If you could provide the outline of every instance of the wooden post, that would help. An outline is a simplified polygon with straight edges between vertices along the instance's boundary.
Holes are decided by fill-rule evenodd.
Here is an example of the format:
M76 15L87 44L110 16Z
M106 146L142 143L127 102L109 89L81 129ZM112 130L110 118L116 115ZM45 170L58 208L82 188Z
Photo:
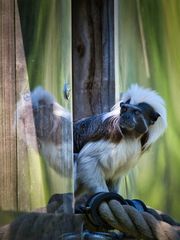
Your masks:
M17 122L16 126L17 130L17 146L16 144L17 150L17 193L18 207L18 211L25 211L30 210L31 206L30 195L29 187L30 189L30 174L28 154L28 150L27 143L21 139L20 138L19 136L23 134L25 137L25 129L21 127L17 117ZM15 20L16 54L15 53L16 58L16 101L20 101L21 95L25 95L30 90L29 86L27 69L25 56L21 28L19 12L17 0L15 0ZM28 118L33 122L33 118L32 113ZM17 115L19 114L17 108Z
M15 28L14 21L15 5L13 0L1 0L0 3L0 209L7 210L13 210L17 209L17 197L16 193L17 187L17 181L16 170L17 166L16 151L16 133L14 127L14 118L16 98L15 95L16 84L15 77Z
M74 120L94 114L101 113L110 110L115 101L114 64L114 0L72 0L72 21L73 37L72 41L73 43L73 89L74 99L73 103L74 115Z

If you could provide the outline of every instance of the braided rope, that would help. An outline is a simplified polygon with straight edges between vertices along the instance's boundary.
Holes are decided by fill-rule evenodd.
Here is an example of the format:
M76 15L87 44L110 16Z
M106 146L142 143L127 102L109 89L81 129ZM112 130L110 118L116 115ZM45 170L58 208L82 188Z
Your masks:
M111 200L108 204L105 202L102 203L99 208L99 213L102 219L114 228L118 230L126 233L139 239L146 239L151 240L149 239L164 240L176 240L180 239L180 235L175 227L166 222L161 220L157 220L153 215L147 212L140 212L135 209L135 208L128 205L122 205L118 202L115 200Z
M150 208L147 208L147 212L154 216L157 220L166 222L173 226L180 226L180 223L177 222L168 215L163 213L163 212Z
M64 234L66 233L77 232L81 233L81 226L83 222L83 217L85 216L79 215L77 216L72 214L72 215L51 214L45 213L28 213L19 217L14 221L10 224L0 228L0 240L27 240L25 239L32 240L49 240L47 239L59 240L64 239ZM79 240L82 238L77 238L77 240Z
M160 240L176 240L180 239L180 224L176 223L173 219L166 215L153 209L148 208L147 212L141 212L137 211L134 207L127 205L121 205L118 201L114 200L110 200L109 202L102 202L99 207L99 213L101 218L115 229L125 233L138 239L151 240L151 239ZM28 213L18 218L11 224L4 227L0 228L0 239L5 240L19 240L30 239L34 240L43 239L41 240L50 239L63 239L63 237L61 238L63 232L70 232L70 227L68 223L72 223L72 225L77 225L76 230L81 233L80 226L83 221L83 215L79 215L80 219L78 220L77 216L73 214L67 218L63 215L59 214L37 213Z

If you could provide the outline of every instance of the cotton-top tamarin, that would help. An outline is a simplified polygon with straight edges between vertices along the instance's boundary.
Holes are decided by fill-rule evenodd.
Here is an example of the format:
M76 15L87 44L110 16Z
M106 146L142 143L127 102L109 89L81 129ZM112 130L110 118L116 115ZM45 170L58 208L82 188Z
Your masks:
M166 112L163 99L154 91L143 88L137 85L132 85L122 96L120 101L114 106L110 112L94 116L78 121L74 126L74 152L78 153L77 164L76 195L87 189L91 193L111 191L117 192L120 178L136 165L140 157L164 132L167 125Z
M95 115L75 122L73 126L74 148L74 154L77 156L75 162L75 192L76 196L84 192L92 193L112 191L117 191L120 178L136 165L140 157L165 131L167 124L165 104L162 98L154 91L150 89L146 89L137 85L132 85L127 91L123 93L120 101L114 106L110 112ZM61 151L72 150L66 147L66 150L64 150L61 144L65 146L68 142L68 138L70 135L70 120L68 112L63 109L47 91L39 87L32 92L31 96L37 136L40 142L40 150L53 168L62 173L64 167L69 166L68 161ZM63 144L60 140L58 136L62 136L65 130L62 125L62 121L66 122L64 127L69 128L69 136L67 132Z

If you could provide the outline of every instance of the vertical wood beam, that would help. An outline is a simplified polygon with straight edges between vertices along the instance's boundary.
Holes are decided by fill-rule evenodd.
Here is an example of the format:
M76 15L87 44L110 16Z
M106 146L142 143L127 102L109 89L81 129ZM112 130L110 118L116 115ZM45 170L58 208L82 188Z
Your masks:
M16 154L16 136L14 126L14 121L15 105L16 101L15 92L16 85L15 76L15 34L14 15L15 11L14 6L14 0L1 0L0 3L0 210L13 210L17 209L17 195L16 197L17 184L16 167L17 169Z
M30 210L31 205L30 196L30 174L28 154L28 149L27 144L25 140L24 141L19 137L23 134L25 137L26 135L25 130L28 130L23 128L19 122L19 119L17 119L17 126L16 124L17 132L17 187L17 195L18 207L18 211L25 211ZM17 100L15 101L19 101L22 95L28 95L28 94L30 90L29 86L27 69L25 56L23 42L19 12L17 0L15 0L15 32L16 42L15 40L16 48L16 55L15 53L16 59L16 96ZM33 116L27 116L33 123ZM19 114L19 110L17 107L17 115Z
M73 74L74 116L74 120L94 114L101 113L110 110L115 100L114 62L114 0L72 0L72 9L73 49Z

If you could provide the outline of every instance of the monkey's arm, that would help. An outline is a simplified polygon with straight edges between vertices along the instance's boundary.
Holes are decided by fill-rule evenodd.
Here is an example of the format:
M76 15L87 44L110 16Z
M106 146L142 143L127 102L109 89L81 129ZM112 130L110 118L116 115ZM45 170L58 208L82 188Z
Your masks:
M99 192L108 192L108 188L106 184L105 178L102 167L99 162L99 155L95 149L93 148L96 148L96 143L88 143L82 150L79 154L77 162L77 169L76 174L77 174L76 178L75 195L77 196L83 192L87 192L93 194Z
M85 118L74 123L73 128L74 147L74 153L79 153L85 144L89 142L90 141L96 141L102 138L103 137L103 133L102 128L103 122L102 120L103 114L99 114L99 115L92 116L87 118Z

